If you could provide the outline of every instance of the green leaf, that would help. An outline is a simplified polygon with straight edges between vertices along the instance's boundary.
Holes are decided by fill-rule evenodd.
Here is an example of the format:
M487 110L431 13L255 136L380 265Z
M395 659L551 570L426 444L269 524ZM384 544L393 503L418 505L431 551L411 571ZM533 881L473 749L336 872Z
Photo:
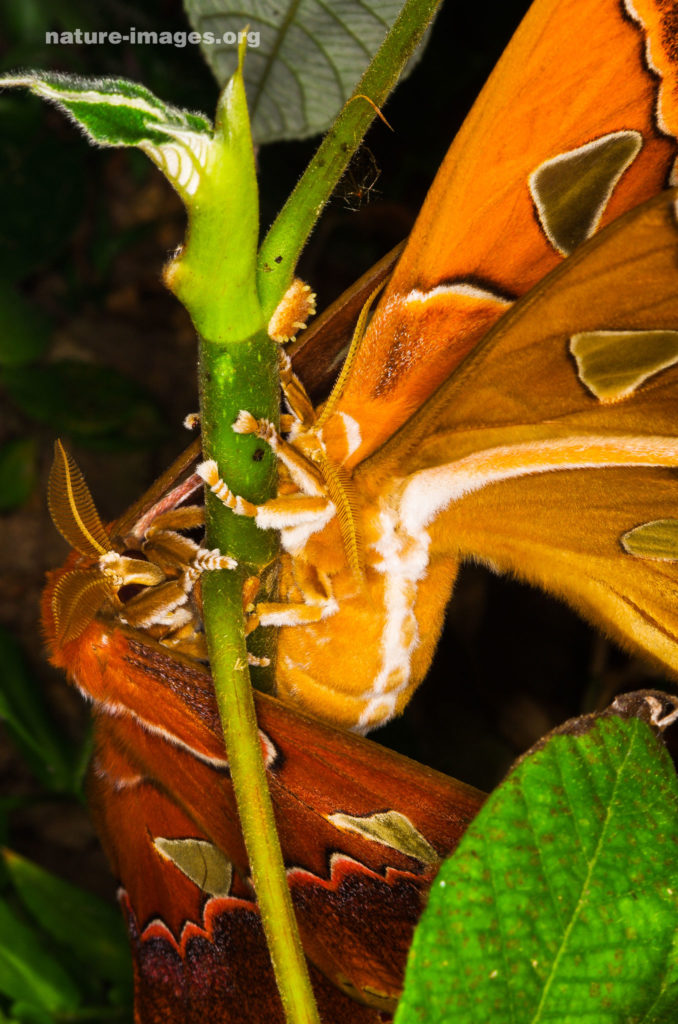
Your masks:
M77 987L61 966L43 946L37 931L19 919L4 901L0 901L0 992L15 1000L50 1011L63 1011L75 1009L81 1003Z
M436 879L410 954L405 988L395 1022L523 1024L546 1020L588 1024L678 1019L678 854L678 786L672 762L645 722L613 716L577 720L578 735L555 735L520 762L490 799Z
M83 970L92 971L96 977L127 987L131 986L131 966L127 936L120 912L97 897L55 876L16 853L5 849L2 856L9 875L23 903L43 929L60 943L71 948Z
M12 1013L11 1024L55 1024L55 1018L53 1014L42 1008L27 1003L23 1001L17 1001L12 1006Z
M23 504L33 491L37 478L37 444L34 438L24 437L11 440L0 447L0 512L15 508Z
M403 0L388 0L323 5L306 1L291 7L267 0L246 11L228 6L223 0L184 0L190 24L202 35L201 48L219 84L223 86L237 66L237 39L247 25L248 50L244 73L255 140L259 144L284 139L299 139L324 131L346 101L401 10Z
M8 368L0 376L0 380L15 403L23 412L42 423L49 425L56 433L73 435L81 443L95 448L122 449L152 446L163 436L165 427L159 410L147 393L133 380L109 368L81 362L65 360L44 366Z
M9 1017L4 1014L0 1008L0 1024L21 1024L20 1019L14 1016ZM52 1024L51 1020L48 1016L46 1019L48 1024Z
M190 112L165 103L143 86L125 79L109 78L90 78L47 72L27 72L0 76L0 87L26 87L39 96L55 104L81 128L92 144L106 147L137 146L145 152L163 172L182 196L186 200L195 193L209 154L212 135L212 124L203 115Z
M0 627L0 714L10 735L36 776L50 790L61 792L75 792L78 788L75 779L75 766L72 762L73 753L53 722L47 710L39 683L31 673L18 643L7 631Z
M33 307L7 282L0 281L0 316L3 327L0 336L0 365L15 366L26 364L38 358L46 348L49 340L49 325L46 319Z

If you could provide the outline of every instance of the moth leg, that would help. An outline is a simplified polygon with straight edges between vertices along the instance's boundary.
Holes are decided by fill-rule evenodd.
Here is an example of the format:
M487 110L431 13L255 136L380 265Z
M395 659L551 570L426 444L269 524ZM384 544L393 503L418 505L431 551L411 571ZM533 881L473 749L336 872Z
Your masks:
M293 422L288 424L285 418L281 421L284 425L285 433L295 426L304 430L309 430L315 424L316 414L310 398L301 380L293 371L291 359L282 349L279 356L280 366L280 381L283 393L292 414Z
M152 561L166 569L177 569L182 571L184 575L189 574L193 581L204 571L216 569L236 569L237 560L227 555L222 555L219 549L207 549L202 547L193 540L173 531L159 530L154 532L143 545L143 550Z
M179 629L159 639L162 645L194 659L207 661L209 656L205 633L201 630L197 630L193 624L189 623ZM248 652L248 665L256 667L269 667L270 659L266 657L259 657Z
M309 577L305 585L299 579L299 572L294 572L305 600L290 602L260 602L251 606L246 618L246 636L258 626L295 626L315 623L338 611L338 603L334 597L329 579L324 576L322 590L317 587L317 580L311 581L312 570L309 566Z
M142 549L149 559L166 571L179 570L189 574L193 582L201 572L212 569L234 569L237 565L236 559L222 554L218 549L210 550L204 548L178 531L196 529L204 524L204 509L196 506L188 506L163 513L158 516L144 533Z
M196 629L194 622L190 622L181 627L162 636L159 641L162 645L194 659L208 661L208 654L206 638L203 631Z
M326 483L321 468L316 464L294 444L283 439L270 421L265 419L257 419L250 413L245 410L241 410L233 426L234 433L254 435L268 444L278 459L286 468L297 487L307 495L323 495L327 493Z
M306 529L310 526L320 530L335 514L334 504L326 497L317 497L295 494L274 498L258 506L234 494L219 476L216 462L209 460L198 466L197 471L222 503L237 514L252 517L261 528L273 528L283 530ZM295 566L295 580L303 596L303 601L287 602L261 602L254 605L255 589L244 607L248 633L258 625L298 625L317 622L338 610L338 605L334 597L329 578L306 563L302 562Z
M261 585L260 577L253 576L246 579L243 586L243 610L245 617L245 635L249 636L261 623L261 612L273 606L266 602L256 604L255 601ZM249 655L249 665L267 666L271 660L266 658L256 659L254 655ZM273 623L265 622L263 624L268 625Z
M204 525L204 510L203 506L190 505L160 513L145 527L140 538L144 550L151 547L153 538L157 538L165 534L179 537L179 531L185 531L196 530Z
M255 607L261 626L296 626L318 622L338 611L338 603L335 599L329 577L308 563L297 563L294 571L295 581L303 597L303 601L287 602L261 602Z
M295 445L284 441L270 422L264 419L258 420L246 411L241 411L233 427L236 432L253 434L268 443L286 469L297 487L307 495L321 495L327 498L337 517L348 562L353 575L358 579L364 579L363 551L359 522L355 514L357 501L352 489L350 477L341 466L329 459L318 437L312 432L303 434L303 449L301 436Z
M246 578L243 585L242 598L243 612L245 620L245 636L247 636L257 628L259 624L259 618L257 613L255 601L261 586L261 579L257 576L251 576Z
M192 529L204 523L204 513L200 507L193 505L178 507L182 502L191 497L202 487L202 480L193 472L192 474L151 506L133 525L128 533L119 535L119 540L124 547L136 547L146 537L153 526L161 524L176 529Z
M258 624L262 626L297 626L317 623L337 611L338 607L335 601L330 601L324 608L316 606L299 603L265 602L257 606Z
M164 624L169 628L160 633L158 628L161 617L156 612L155 635L161 644L187 656L200 660L207 661L209 656L206 637L202 628L201 619L195 607L196 602L191 601L191 608L186 604L164 616ZM257 576L247 577L243 585L243 608L246 618L246 635L260 624L252 603L261 584ZM270 663L270 659L248 654L249 665L265 667ZM138 616L140 608L133 608L134 614Z
M268 667L270 664L270 658L266 657L259 657L249 652L248 653L247 658L249 667Z
M309 286L296 277L290 285L270 318L267 328L268 333L272 340L282 345L293 339L300 330L304 330L308 321L316 312L316 297ZM315 421L315 411L303 385L292 369L291 361L281 347L280 354L280 375L282 388L295 422L305 428L312 426Z
M300 279L294 278L272 315L267 326L268 335L275 342L282 344L292 340L300 330L304 330L310 317L314 315L316 310L316 297L309 286Z
M142 591L123 604L120 616L123 621L134 627L149 630L163 643L198 657L206 656L197 623L199 618L191 599L196 583L204 571L216 569L234 569L237 565L236 560L215 550L204 549L192 539L177 531L181 529L192 529L204 521L204 510L190 506L160 514L143 534L142 549L149 561L141 564L151 566L165 575L164 581L151 586L145 586Z
M185 572L180 578L168 580L156 588L147 588L123 604L119 613L119 619L133 628L144 630L164 646L201 660L207 660L207 648L197 604L193 597L195 579Z
M257 505L233 493L219 474L215 460L209 460L197 466L197 471L212 491L222 503L236 514L255 519L260 529L282 529L314 525L316 529L320 529L334 516L334 506L327 496L300 495L296 493L277 497Z
M183 578L167 581L157 586L147 588L124 603L120 615L120 620L135 628L148 629L155 627L166 627L165 632L181 629L191 621L193 617L190 608L186 607L190 591L186 589Z

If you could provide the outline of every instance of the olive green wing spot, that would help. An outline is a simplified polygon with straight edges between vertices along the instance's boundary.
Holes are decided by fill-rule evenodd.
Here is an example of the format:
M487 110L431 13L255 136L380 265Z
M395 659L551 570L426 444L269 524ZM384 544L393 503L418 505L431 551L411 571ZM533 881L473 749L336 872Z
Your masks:
M622 546L627 553L637 557L665 561L678 561L678 519L668 518L645 523L638 526L624 534L621 539Z
M367 839L384 844L399 852L416 859L426 865L436 865L441 860L434 849L406 816L399 812L391 810L386 812L380 812L364 817L357 817L338 812L327 817L330 822L342 830L356 833Z
M613 402L629 396L648 378L678 363L678 331L668 330L629 330L625 331L599 331L585 332L573 335L570 341L570 349L576 361L579 378L591 393L602 402Z
M628 130L608 134L570 151L558 155L542 163L530 176L528 182L541 226L549 241L557 251L566 256L595 232L608 202L622 175L634 160L642 147L642 136L638 131Z
M226 897L230 893L233 871L232 863L219 848L209 841L195 838L173 839L162 837L156 837L153 844L161 856L172 863L204 892L213 897Z

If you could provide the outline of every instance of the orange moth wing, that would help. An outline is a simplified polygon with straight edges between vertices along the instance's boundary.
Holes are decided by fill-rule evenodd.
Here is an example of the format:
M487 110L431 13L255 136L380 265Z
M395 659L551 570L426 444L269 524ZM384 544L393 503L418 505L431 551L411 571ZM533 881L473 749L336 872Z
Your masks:
M459 562L478 558L497 570L514 573L557 594L618 639L678 673L678 619L675 613L678 578L678 487L673 473L678 464L675 412L678 387L678 320L676 196L669 191L628 213L581 246L509 312L392 440L355 468L351 482L365 548L365 582L361 587L342 558L342 541L336 520L306 537L303 549L283 555L283 584L294 599L309 565L325 569L335 604L319 621L280 629L277 679L280 692L319 715L366 731L401 711L428 668Z
M374 457L377 476L396 464L405 479L398 497L403 519L415 533L430 522L430 546L439 559L452 556L484 560L496 570L513 573L563 597L615 637L674 673L678 672L678 502L676 414L678 388L677 192L669 191L620 218L575 253L500 322L401 435ZM533 386L515 387L518 374Z
M678 672L675 620L664 580L673 576L674 541L649 525L671 517L675 424L668 412L675 400L676 263L672 197L628 223L619 218L661 193L673 180L676 155L678 76L671 30L678 17L678 3L652 0L536 0L492 75L436 177L408 243L337 389L313 422L295 425L291 445L312 460L319 447L333 468L323 513L310 522L308 497L296 521L281 501L257 512L258 524L283 530L281 598L299 611L264 608L261 621L279 626L278 693L329 721L367 732L401 711L429 666L459 563L474 558L534 582L560 596L622 642ZM530 503L537 493L544 508L541 518ZM474 478L466 491L461 483L466 472ZM516 534L500 543L504 529Z
M519 295L525 294L579 244L599 228L673 183L678 125L678 59L675 46L676 3L647 0L536 0L526 15L449 150L361 346L335 414L343 421L349 416L356 425L337 447L336 458L352 467L371 453L414 413Z

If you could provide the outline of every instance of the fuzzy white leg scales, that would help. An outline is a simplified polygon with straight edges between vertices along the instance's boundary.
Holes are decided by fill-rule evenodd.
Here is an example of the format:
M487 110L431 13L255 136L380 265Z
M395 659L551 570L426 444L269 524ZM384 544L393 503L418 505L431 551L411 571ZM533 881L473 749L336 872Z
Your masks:
M206 482L210 489L223 504L237 514L255 518L257 511L257 506L234 494L220 476L216 462L212 460L208 460L198 465L196 472Z
M193 563L196 569L200 572L222 569L226 569L231 570L237 568L238 563L237 560L230 556L222 554L219 549L214 549L210 550L201 548L197 552Z

